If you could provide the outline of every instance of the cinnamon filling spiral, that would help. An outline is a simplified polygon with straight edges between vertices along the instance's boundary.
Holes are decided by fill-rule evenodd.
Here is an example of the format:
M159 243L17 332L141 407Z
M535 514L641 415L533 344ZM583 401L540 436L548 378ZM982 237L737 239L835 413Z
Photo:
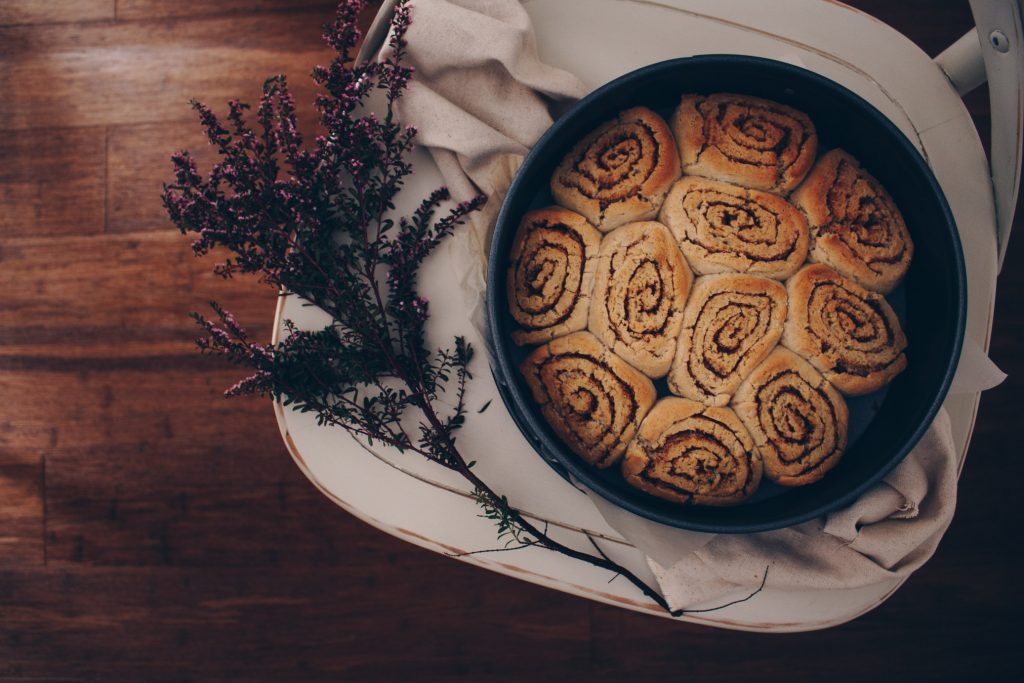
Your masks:
M710 505L734 504L747 498L758 486L762 471L760 456L744 426L732 411L726 408L710 408L685 399L668 398L658 403L642 425L638 436L630 446L623 467L624 477L632 484L657 496L676 501Z
M676 394L714 405L724 405L748 372L768 354L781 337L787 309L785 288L775 281L749 276L722 275L702 277L686 310L684 327L669 382L670 389Z
M684 96L674 122L674 129L679 139L684 172L736 182L760 189L787 192L801 181L813 163L817 147L817 137L813 124L805 114L775 102L747 96L728 94L716 94L705 97L693 95Z
M578 452L586 453L596 466L606 466L627 427L632 425L639 408L632 387L616 375L609 366L596 359L580 354L569 354L547 359L539 368L540 375L546 386L551 387L551 407L556 411Z
M616 119L604 123L574 147L561 162L551 180L552 195L559 204L580 212L602 231L607 231L631 221L654 218L669 187L680 175L678 152L667 124L654 112L642 106L622 111Z
M630 121L618 124L600 134L583 149L576 152L574 160L568 172L561 174L560 181L563 185L575 188L586 197L597 200L603 209L611 204L640 194L644 184L651 176L659 164L660 148L653 129L647 124L639 121Z
M906 339L893 310L881 295L868 291L823 265L815 264L803 269L789 281L791 316L787 322L784 341L785 345L803 355L845 394L853 395L866 394L883 386L906 366Z
M737 271L784 279L793 274L806 259L809 240L806 221L796 208L776 195L695 177L687 177L678 182L669 193L661 213L663 221L671 227L683 252L696 271L702 274Z
M577 455L597 467L606 467L618 460L642 419L654 402L655 391L649 380L625 363L606 351L592 335L584 332L560 338L537 350L524 362L523 371L549 423Z
M903 218L892 199L878 181L864 170L854 158L841 150L832 150L820 160L805 184L794 195L794 201L806 211L810 219L814 235L813 260L825 263L869 289L883 293L891 291L905 274L913 254L913 244Z
M590 318L590 329L615 352L650 376L659 378L668 372L682 325L683 307L689 292L692 276L669 231L661 224L654 222L638 222L619 228L605 237L600 252Z
M709 145L719 149L727 158L740 163L753 163L764 166L788 167L799 154L800 146L806 139L806 131L801 123L786 112L766 106L752 107L745 104L731 101L705 101L699 108L704 117Z
M720 387L722 380L732 374L743 357L768 332L771 315L771 301L768 296L718 293L707 300L702 308L693 332L693 346L686 363L698 386L709 393Z
M848 416L845 403L837 392L803 360L785 349L778 349L754 371L737 394L736 411L750 430L764 458L766 476L782 485L801 485L817 480L837 462L845 448Z
M875 179L862 173L857 166L844 161L839 164L835 181L826 194L832 222L822 228L822 234L835 234L874 271L879 272L885 265L897 263L904 259L907 249L906 229L898 210Z
M824 392L811 386L796 373L789 371L780 373L772 378L757 391L755 402L758 408L758 421L782 467L793 476L805 474L819 467L833 455L839 447L838 421L835 407Z
M513 333L514 340L519 344L544 341L557 335L582 329L586 326L586 313L593 276L593 260L599 247L600 234L580 216L564 209L546 209L528 214L521 225L515 242L508 272L508 298L511 315L522 330Z
M825 282L814 285L808 304L809 331L818 339L823 351L835 350L841 357L835 367L837 371L864 376L891 364L899 354L895 340L895 334L878 301L860 297L850 288L834 282Z

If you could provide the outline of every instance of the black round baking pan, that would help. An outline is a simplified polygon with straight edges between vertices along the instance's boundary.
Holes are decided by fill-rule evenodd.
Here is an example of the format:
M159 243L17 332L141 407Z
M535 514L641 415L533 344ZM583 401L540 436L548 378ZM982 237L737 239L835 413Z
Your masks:
M519 428L542 457L564 476L571 475L590 489L623 508L660 523L691 530L720 533L749 533L791 526L849 504L888 473L910 452L933 420L949 388L960 355L966 318L966 275L957 228L940 187L918 150L888 118L853 92L818 74L782 62L736 55L708 55L660 62L629 73L592 92L556 121L530 152L510 187L497 218L489 254L487 285L488 328L492 350L492 370L504 401ZM668 118L683 93L733 92L779 101L807 113L817 126L821 150L841 147L850 153L887 188L901 210L915 244L915 254L904 282L888 297L901 319L908 341L908 367L887 388L872 395L851 400L850 442L841 462L818 483L789 490L765 481L756 495L741 505L723 508L680 505L659 499L628 486L616 467L601 471L584 463L563 444L540 414L517 367L533 347L517 347L510 338L515 324L507 310L506 279L508 256L517 226L525 211L553 204L548 184L555 167L577 140L627 107L645 105Z

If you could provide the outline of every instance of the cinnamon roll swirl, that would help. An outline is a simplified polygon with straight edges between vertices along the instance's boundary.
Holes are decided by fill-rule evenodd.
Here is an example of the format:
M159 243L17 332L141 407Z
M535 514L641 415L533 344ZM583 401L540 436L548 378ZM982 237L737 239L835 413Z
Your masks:
M750 375L737 390L732 406L750 432L763 458L765 476L783 486L800 486L816 481L839 462L847 443L848 411L842 396L807 362L787 349L778 346Z
M787 295L785 287L777 281L749 275L707 275L697 279L683 315L683 328L668 379L669 389L675 394L711 405L726 405L745 376L775 347L782 335L787 313Z
M664 225L651 221L627 224L606 235L601 244L589 317L589 330L614 352L650 377L659 378L667 373L672 362L683 321L683 310L693 277L670 232Z
M683 172L690 174L711 178L763 190L786 194L801 182L813 165L817 150L817 136L814 125L807 115L782 104L750 96L720 93L706 96L693 94L684 95L673 117L672 128L678 142Z
M677 148L667 124L654 112L644 107L635 107L622 112L614 120L604 123L578 143L561 162L551 179L551 191L557 203L580 213L604 233L628 222L655 218L666 193L681 174Z
M890 292L905 275L913 255L914 246L901 213L883 186L860 166L857 160L843 150L835 149L822 156L805 181L792 195L792 200L808 217L812 237L811 260L823 263L868 289L884 294Z
M552 341L534 350L521 364L520 369L545 418L562 440L583 460L599 468L606 468L618 461L636 432L638 426L656 400L656 390L648 378L608 350L590 332L578 332Z
M622 467L623 476L628 483L653 495L676 502L715 506L731 505L746 500L757 488L761 479L763 466L761 456L750 434L733 411L728 408L708 406L681 398L669 397L659 401L643 422L636 437L629 445Z
M807 223L801 212L783 198L769 193L688 175L677 182L670 191L661 209L660 220L670 227L688 261L697 274L743 272L783 280L795 273L807 258L809 240Z
M543 342L564 334L585 329L594 270L601 239L601 234L580 215L559 207L551 207L528 212L521 222L513 242L507 276L507 290L510 314L521 329L512 332L513 341L519 345Z
M878 390L889 382L906 367L907 360L904 352L907 342L896 315L883 296L865 289L823 264L811 264L800 271L787 282L790 304L790 314L786 323L782 341L783 345L805 357L843 394L853 396L865 394Z

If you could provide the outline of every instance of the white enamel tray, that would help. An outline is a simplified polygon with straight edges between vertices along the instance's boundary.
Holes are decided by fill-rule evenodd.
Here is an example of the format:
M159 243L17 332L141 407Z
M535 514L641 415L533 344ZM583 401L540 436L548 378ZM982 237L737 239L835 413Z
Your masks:
M959 227L965 254L969 287L967 342L988 349L997 265L997 228L991 175L978 135L956 90L939 66L904 36L868 15L827 0L553 0L528 0L524 3L534 22L541 60L573 72L592 88L639 67L673 57L728 52L761 56L793 63L826 75L864 97L892 119L922 151L942 185ZM455 554L497 547L494 524L478 517L479 510L460 478L415 456L366 448L339 429L317 427L313 418L276 406L276 413L286 445L303 473L328 497L350 513L392 535L437 552ZM478 355L467 401L475 409L492 400L485 414L470 413L458 443L467 457L477 460L480 475L564 543L590 550L585 533L599 540L608 554L656 586L642 555L609 526L585 496L565 482L533 452L506 412L487 369L483 354ZM705 614L684 615L680 620L734 629L785 632L821 629L848 621L882 603L902 582L895 581L857 589L786 591L768 588L749 601ZM613 605L671 618L624 580L609 581L608 573L548 551L533 548L510 552L463 556L458 559L510 576ZM461 333L482 349L460 296L451 295L461 274L448 265L458 244L452 241L427 262L420 281L432 309L428 344L449 345L453 336ZM957 394L946 401L962 466L978 406L979 394ZM443 180L425 152L415 153L416 173L400 197L398 213L407 212ZM274 341L282 332L282 321L290 318L302 326L327 322L315 311L289 296L278 303ZM370 50L382 40L390 9L386 2L366 40Z

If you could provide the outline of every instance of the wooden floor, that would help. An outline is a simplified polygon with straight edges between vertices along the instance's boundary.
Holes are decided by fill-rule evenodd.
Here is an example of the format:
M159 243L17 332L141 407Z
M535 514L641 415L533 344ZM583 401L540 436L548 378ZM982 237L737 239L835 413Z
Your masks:
M187 103L191 96L220 106L231 96L254 100L266 74L289 72L300 104L311 101L310 66L328 58L317 36L332 3L279 0L3 0L0 4L0 493L0 681L387 681L851 680L996 680L1020 675L1024 650L1017 635L1024 612L1021 491L1024 471L1018 437L1024 402L1024 228L1020 224L1002 276L991 354L1011 378L985 395L961 488L957 516L936 556L885 605L853 623L821 633L776 637L717 631L624 612L489 573L394 540L333 507L301 476L280 441L269 403L219 397L238 373L195 353L189 312L215 296L266 337L275 297L250 281L225 283L212 277L164 217L158 197L174 148L204 149ZM875 0L855 4L891 23L933 54L971 26L966 0L895 2ZM978 92L969 101L986 138L988 127L986 95Z

